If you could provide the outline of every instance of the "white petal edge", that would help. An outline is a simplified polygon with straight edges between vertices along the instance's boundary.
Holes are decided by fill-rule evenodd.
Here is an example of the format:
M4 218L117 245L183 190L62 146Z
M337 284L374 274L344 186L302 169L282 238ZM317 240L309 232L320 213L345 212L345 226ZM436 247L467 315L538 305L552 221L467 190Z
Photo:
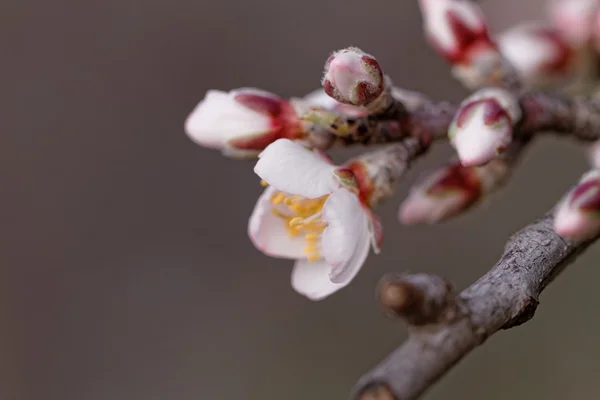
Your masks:
M321 237L321 254L331 268L330 277L332 283L347 284L354 278L361 268L368 255L371 241L370 219L356 195L345 189L340 189L329 196L323 207L322 214L322 220L328 224Z
M334 173L336 167L324 159L321 155L306 148L299 144L288 139L279 139L271 144L259 155L259 159L254 168L254 172L262 179L279 190L287 193L300 195L307 198L317 198L333 192L339 185Z
M330 282L329 274L330 268L326 261L322 259L314 262L310 262L306 260L299 260L294 265L291 278L291 284L295 291L314 301L318 301L323 299L334 293L348 284L349 282L342 284Z
M243 90L235 90L229 93L216 90L209 90L204 98L189 115L185 122L185 132L194 142L207 147L219 149L225 148L229 140L236 138L268 132L271 128L271 121L269 117L246 107L235 100L235 96L239 93L244 92L269 96L274 95L255 89L245 89Z
M301 259L306 257L304 250L306 243L303 236L291 237L288 234L282 219L274 215L271 211L273 207L270 200L276 189L270 186L266 188L259 198L249 219L248 228L248 234L252 242L257 249L267 255L278 258L297 259Z

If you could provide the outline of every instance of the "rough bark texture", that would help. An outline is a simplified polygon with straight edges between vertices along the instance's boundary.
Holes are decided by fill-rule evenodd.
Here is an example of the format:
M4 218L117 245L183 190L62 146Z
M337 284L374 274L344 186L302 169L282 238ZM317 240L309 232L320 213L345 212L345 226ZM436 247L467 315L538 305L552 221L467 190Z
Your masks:
M513 235L509 240L499 261L489 272L471 286L458 295L453 295L449 284L440 285L440 278L427 275L407 276L390 279L380 286L380 299L384 306L391 312L405 319L409 324L409 337L402 345L371 371L360 379L353 397L362 400L403 400L416 399L453 366L474 348L500 329L507 329L523 323L532 318L537 306L540 293L572 260L592 242L568 242L554 233L552 211L542 218Z

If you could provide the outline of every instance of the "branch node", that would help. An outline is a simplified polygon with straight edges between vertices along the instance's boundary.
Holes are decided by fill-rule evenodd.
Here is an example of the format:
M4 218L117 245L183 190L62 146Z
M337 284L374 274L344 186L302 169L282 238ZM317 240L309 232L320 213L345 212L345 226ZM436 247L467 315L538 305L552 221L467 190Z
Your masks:
M421 326L435 323L445 320L451 320L456 316L457 307L456 298L453 293L451 283L437 276L424 274L416 274L414 275L389 275L383 278L379 285L377 293L381 304L389 315L403 319L411 326Z
M503 324L502 329L509 329L520 325L532 319L536 311L539 301L533 297L529 297L523 304L521 309L518 314L504 325Z

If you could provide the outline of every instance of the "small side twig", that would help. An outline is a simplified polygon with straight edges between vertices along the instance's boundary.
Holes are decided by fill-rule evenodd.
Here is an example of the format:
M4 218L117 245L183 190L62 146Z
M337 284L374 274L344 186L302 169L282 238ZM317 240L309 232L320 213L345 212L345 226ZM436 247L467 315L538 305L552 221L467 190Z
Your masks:
M408 400L417 398L467 354L500 329L507 329L523 323L532 318L537 307L540 293L569 263L593 241L579 242L565 241L553 231L553 213L549 212L543 217L515 234L510 238L500 259L491 270L471 286L455 296L449 284L438 277L427 275L409 275L385 280L379 287L379 297L386 310L404 319L409 325L409 337L404 343L376 367L361 378L354 392L354 398L358 400Z

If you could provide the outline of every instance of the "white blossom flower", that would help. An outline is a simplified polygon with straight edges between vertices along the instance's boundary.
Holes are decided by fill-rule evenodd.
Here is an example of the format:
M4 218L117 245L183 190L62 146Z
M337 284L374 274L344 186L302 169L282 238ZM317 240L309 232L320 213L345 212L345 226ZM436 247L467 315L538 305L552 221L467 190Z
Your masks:
M292 103L269 92L251 88L244 88L226 92L215 90L209 90L204 98L186 119L185 130L188 136L195 142L203 146L221 150L226 154L239 156L250 155L255 155L271 143L280 138L299 138L303 136L302 127Z
M248 230L253 244L262 252L270 256L296 260L292 274L292 286L298 292L313 300L320 300L349 284L359 271L368 255L370 244L377 246L381 238L379 225L371 211L361 200L352 172L334 165L320 154L287 139L280 139L267 147L260 155L254 170L268 187L260 197L250 218Z

